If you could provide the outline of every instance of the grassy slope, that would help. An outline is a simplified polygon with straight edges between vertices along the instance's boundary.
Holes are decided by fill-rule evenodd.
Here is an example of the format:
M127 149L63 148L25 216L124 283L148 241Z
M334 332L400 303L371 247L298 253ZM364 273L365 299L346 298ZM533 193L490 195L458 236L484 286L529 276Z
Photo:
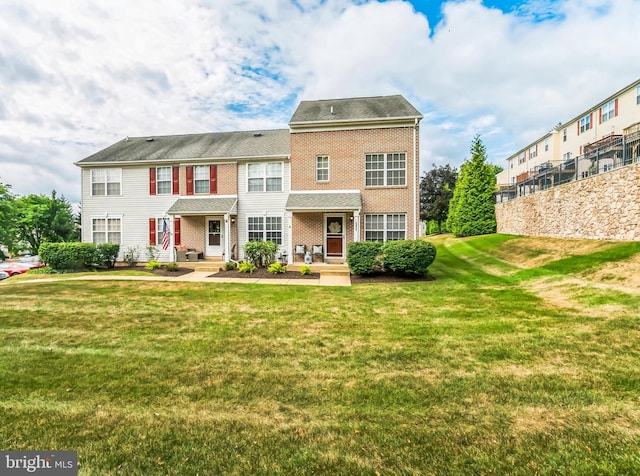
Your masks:
M468 239L436 238L439 256L431 269L437 281L397 285L360 285L349 288L113 282L62 282L2 284L3 305L0 309L0 438L2 449L78 449L82 474L507 474L637 474L640 469L640 340L639 323L640 292L593 278L601 267L638 257L640 243L570 243L560 240L534 241L502 234Z

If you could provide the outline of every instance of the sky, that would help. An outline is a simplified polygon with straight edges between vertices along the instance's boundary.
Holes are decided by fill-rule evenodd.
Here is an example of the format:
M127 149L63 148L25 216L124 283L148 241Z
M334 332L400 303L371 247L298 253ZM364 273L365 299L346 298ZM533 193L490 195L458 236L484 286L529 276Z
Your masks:
M489 162L504 166L508 156L640 77L637 45L640 40L640 0L449 0L135 0L0 0L0 182L11 185L14 195L50 194L53 189L73 204L80 202L80 170L74 163L126 137L277 128L286 128L298 102L304 100L403 94L423 115L420 132L421 171L447 163L458 168L468 157L472 138L478 133L487 147Z

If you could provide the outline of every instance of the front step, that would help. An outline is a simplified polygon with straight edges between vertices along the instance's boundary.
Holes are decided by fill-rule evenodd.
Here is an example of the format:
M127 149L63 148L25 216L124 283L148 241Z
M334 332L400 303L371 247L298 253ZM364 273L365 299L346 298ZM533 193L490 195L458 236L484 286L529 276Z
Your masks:
M319 271L322 276L345 276L349 277L350 273L349 269L331 269L323 268L325 269L320 269Z

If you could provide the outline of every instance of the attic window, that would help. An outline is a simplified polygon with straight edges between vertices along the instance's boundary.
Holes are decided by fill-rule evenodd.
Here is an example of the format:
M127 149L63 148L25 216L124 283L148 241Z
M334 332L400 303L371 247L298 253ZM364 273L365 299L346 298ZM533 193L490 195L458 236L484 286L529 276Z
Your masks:
M150 142L154 141L154 138L153 137L150 137L146 138L147 143L148 142Z

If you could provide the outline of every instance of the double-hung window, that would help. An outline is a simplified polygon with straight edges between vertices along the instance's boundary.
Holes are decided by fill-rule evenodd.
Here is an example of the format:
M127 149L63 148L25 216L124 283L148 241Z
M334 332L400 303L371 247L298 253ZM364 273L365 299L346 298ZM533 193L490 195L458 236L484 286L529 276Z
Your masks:
M602 106L601 111L601 117L602 122L605 122L615 117L615 100L611 100L606 104Z
M316 156L316 181L320 182L324 182L329 181L329 156Z
M365 186L402 186L406 185L406 153L376 153L365 155Z
M529 155L530 159L533 159L537 157L537 145L533 145L535 146L530 147L529 151Z
M365 216L365 241L380 241L403 240L406 236L406 214L371 214Z
M156 194L172 194L172 167L168 166L169 167L156 167Z
M637 105L640 105L640 86L639 84L636 88L636 101Z
M92 218L92 242L97 244L104 243L108 243L121 244L121 218Z
M271 241L279 245L282 245L282 217L248 217L248 241Z
M525 153L524 151L520 153L518 157L518 162L519 164L523 164L524 163L526 159Z
M207 165L199 165L194 167L194 189L195 193L203 193L210 194L210 167Z
M580 133L583 133L591 129L591 114L589 114L584 117L580 119Z
M544 144L544 149L546 153L549 149L549 143L550 139L548 138L546 138Z
M250 163L247 165L248 183L248 192L278 192L282 191L282 186L283 166L281 162L276 162L274 163Z
M121 169L113 169L104 168L100 169L91 169L91 192L92 196L117 196L121 195Z

